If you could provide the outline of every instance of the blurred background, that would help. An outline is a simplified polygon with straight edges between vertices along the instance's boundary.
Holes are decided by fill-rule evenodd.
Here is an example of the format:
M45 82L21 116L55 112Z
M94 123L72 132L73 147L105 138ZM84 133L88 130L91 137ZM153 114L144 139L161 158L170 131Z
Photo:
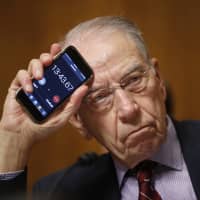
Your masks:
M103 15L123 15L135 21L142 31L151 55L159 58L161 73L169 86L173 104L173 115L178 119L200 119L199 107L200 97L200 79L199 81L200 67L200 1L196 0L136 0L72 0L36 0L32 1L26 0L8 0L0 2L0 22L1 26L0 33L0 56L1 60L0 71L0 79L1 83L0 96L0 112L2 112L4 100L10 83L18 70L26 67L31 58L37 58L41 52L48 52L51 43L60 41L68 30L77 24L88 19ZM29 164L28 188L31 188L33 183L39 178L74 162L82 153L90 151L100 152L105 151L94 141L85 141L69 124L58 132L39 144L33 149Z

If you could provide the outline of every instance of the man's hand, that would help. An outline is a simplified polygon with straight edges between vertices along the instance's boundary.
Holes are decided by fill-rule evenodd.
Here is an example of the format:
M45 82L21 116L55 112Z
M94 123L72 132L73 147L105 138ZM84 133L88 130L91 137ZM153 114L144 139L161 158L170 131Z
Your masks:
M5 102L1 121L0 122L0 172L18 170L23 169L27 162L31 148L36 142L42 139L47 137L48 135L66 124L71 115L73 115L78 109L81 103L82 99L86 93L88 89L87 85L82 86L75 91L68 101L53 114L49 119L49 120L42 124L38 124L34 123L24 111L21 106L17 103L15 98L17 90L21 87L27 92L32 92L33 88L31 78L39 79L38 80L42 78L43 74L43 70L45 66L49 66L52 62L55 55L60 52L61 48L58 44L53 44L50 49L50 53L45 53L41 54L39 59L33 59L29 62L28 70L20 70L12 82L9 88L7 96Z

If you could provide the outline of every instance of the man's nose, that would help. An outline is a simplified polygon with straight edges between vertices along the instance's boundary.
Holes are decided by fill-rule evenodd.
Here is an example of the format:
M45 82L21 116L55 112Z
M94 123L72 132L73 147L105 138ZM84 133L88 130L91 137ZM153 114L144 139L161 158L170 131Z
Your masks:
M125 123L132 122L136 119L137 115L138 115L139 107L136 101L134 101L134 99L133 94L127 92L122 89L118 89L115 91L115 95L116 101L115 100L116 105L115 105L117 110L119 119L123 122Z

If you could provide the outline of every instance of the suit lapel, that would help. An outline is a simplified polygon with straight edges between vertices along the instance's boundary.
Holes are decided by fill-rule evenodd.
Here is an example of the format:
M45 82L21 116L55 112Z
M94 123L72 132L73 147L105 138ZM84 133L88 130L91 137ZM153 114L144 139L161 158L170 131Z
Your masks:
M200 199L200 154L199 156L200 148L200 123L198 122L192 121L178 122L176 121L174 122L178 137L179 137L180 143L185 161L190 175L191 181L197 197L197 199Z

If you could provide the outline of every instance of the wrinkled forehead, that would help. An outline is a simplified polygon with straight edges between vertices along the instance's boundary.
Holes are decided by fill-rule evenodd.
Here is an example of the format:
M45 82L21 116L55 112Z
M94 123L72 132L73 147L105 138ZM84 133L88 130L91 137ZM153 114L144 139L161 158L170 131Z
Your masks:
M138 49L134 41L129 37L125 34L119 31L115 31L117 32L112 32L108 34L100 34L98 37L98 34L93 34L89 35L75 45L92 68L94 72L95 76L94 80L93 85L105 83L105 82L116 81L124 74L128 72L132 68L139 66L144 61L144 57L142 53Z
M97 30L93 30L85 32L84 32L77 38L68 41L68 45L73 45L77 47L81 53L86 59L91 66L95 68L102 65L114 56L118 56L116 55L119 54L123 53L123 51L130 51L131 48L134 52L137 49L136 44L131 36L125 32L117 30L111 30L113 29L110 30L97 32ZM138 53L139 55L139 51L138 49Z

